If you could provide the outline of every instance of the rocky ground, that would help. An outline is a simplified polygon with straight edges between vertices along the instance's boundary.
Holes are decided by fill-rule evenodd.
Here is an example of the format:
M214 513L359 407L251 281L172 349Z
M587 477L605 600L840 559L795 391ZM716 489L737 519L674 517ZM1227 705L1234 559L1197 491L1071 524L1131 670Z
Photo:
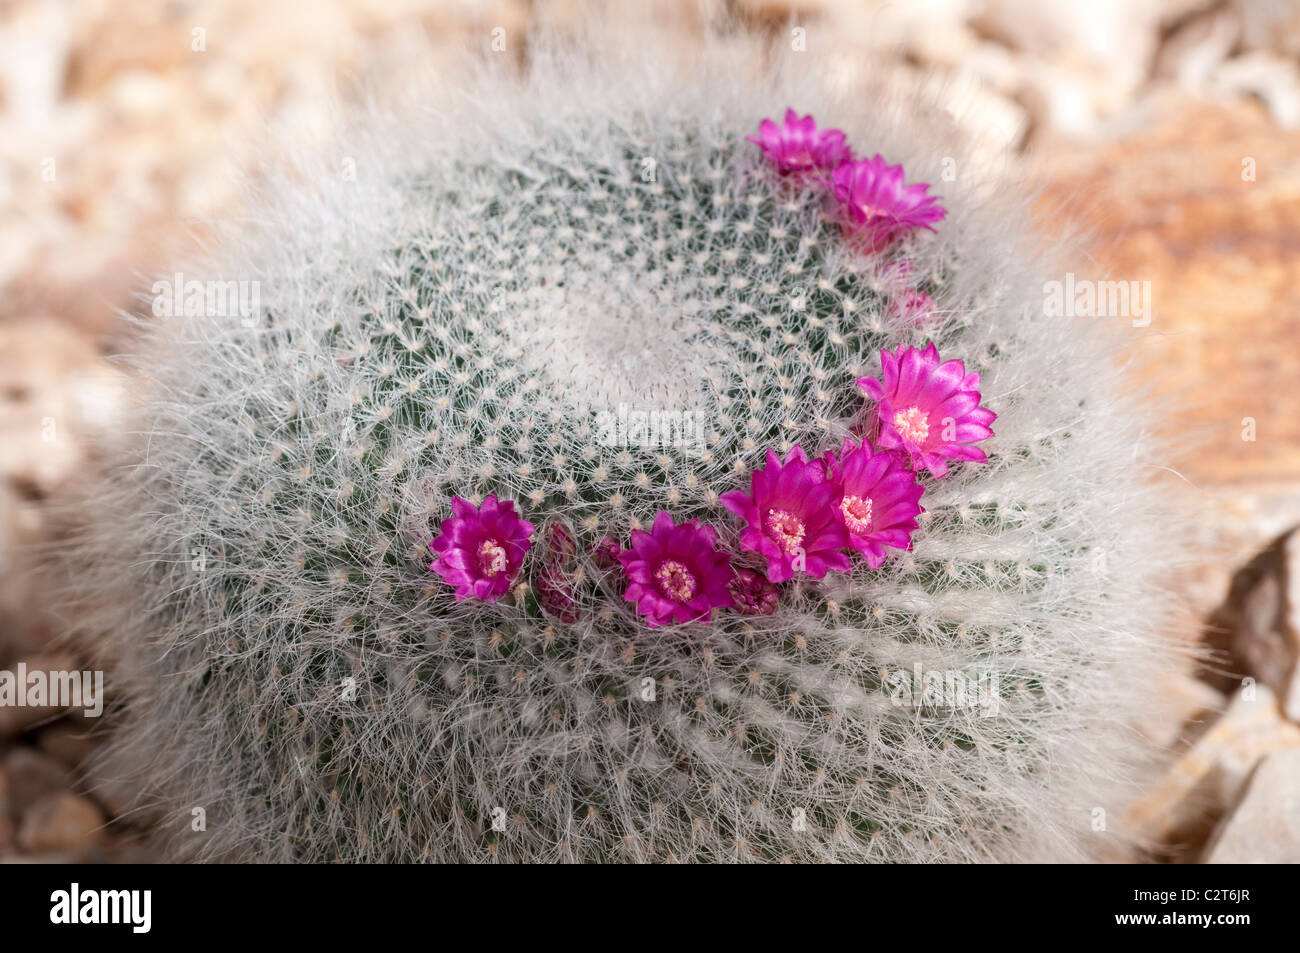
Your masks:
M1154 321L1133 334L1147 401L1158 401L1187 488L1177 502L1197 534L1187 565L1169 568L1169 585L1183 596L1186 622L1172 637L1219 652L1216 663L1151 688L1170 699L1173 718L1145 728L1171 751L1170 767L1130 814L1149 841L1144 860L1223 862L1300 860L1300 537L1288 534L1300 521L1300 35L1300 7L1289 0L926 0L897 4L842 0L732 0L731 9L777 36L804 28L808 53L845 80L925 87L1022 180L1042 185L1044 217L1065 213L1089 229L1079 258L1096 277L1151 281ZM452 69L462 54L487 49L493 29L504 29L508 56L524 56L534 4L521 2L302 0L164 4L136 0L18 0L0 6L0 669L80 669L88 663L61 643L58 609L26 574L32 545L63 544L50 505L79 481L101 479L93 449L97 435L111 433L126 387L107 360L141 281L205 235L205 223L237 202L236 171L276 152L276 140L311 144L330 129L332 99L399 91L422 69ZM127 793L92 756L104 727L77 714L46 709L0 708L0 860L149 859L137 842L146 824L123 811ZM547 7L564 19L577 5L559 1ZM675 27L690 43L690 17Z

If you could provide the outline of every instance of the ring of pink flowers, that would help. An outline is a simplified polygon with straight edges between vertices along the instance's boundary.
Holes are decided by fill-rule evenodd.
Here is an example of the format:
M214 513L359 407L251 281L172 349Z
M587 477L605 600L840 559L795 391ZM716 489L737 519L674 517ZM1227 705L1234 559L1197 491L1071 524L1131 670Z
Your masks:
M817 168L814 152L806 149L798 155L799 163L786 162L781 150L783 132L789 131L791 140L805 146L812 140L812 148L833 159L833 166L820 169L830 173L830 180L817 177L816 181L828 187L840 202L841 208L837 217L846 224L846 234L852 234L854 220L865 215L856 207L849 207L853 189L841 184L859 170L854 167L857 162L870 167L861 171L890 175L902 183L902 166L888 167L878 154L870 160L855 160L852 150L847 147L843 133L838 129L818 130L811 116L800 117L791 109L786 112L784 126L778 127L773 120L764 120L760 125L760 138L749 137L783 173L802 172ZM941 219L947 212L931 197L923 195L929 185L921 184L903 187L911 198L922 197L922 201L912 207L921 210L910 223L902 216L895 215L891 221L888 213L880 211L886 220L884 231L886 240L881 241L881 230L872 235L865 247L870 251L877 252L897 238L902 231L909 228L924 228L934 231L931 222ZM563 563L574 554L572 533L562 524L551 524L560 526L560 532L552 534L552 547L538 581L546 583L541 587L544 595L563 591L561 578ZM735 579L747 583L756 600L762 597L760 614L770 614L776 608L776 600L768 598L775 586L766 576L751 567L737 567L729 561L740 554L733 551L724 551ZM656 520L656 528L668 517L668 527L678 530L689 524L703 531L712 552L719 554L713 544L717 533L709 526L700 527L698 519L681 525L665 511ZM678 560L671 560L673 584L680 587L684 568ZM791 450L782 466L788 466L795 461L795 450L803 464L812 465L803 456L802 448L796 447ZM564 621L576 621L576 613L566 614L569 610L562 607L557 610L547 609ZM919 467L915 467L916 457L910 453L906 457L914 479L919 485ZM995 415L978 406L980 395L975 391L975 407L985 414L979 420L990 422ZM861 446L870 446L875 455L884 448L864 435ZM610 545L617 546L617 542L606 537L597 549L608 554ZM875 388L864 388L874 395L884 390L876 380L870 379ZM653 598L661 603L670 601L666 592L656 594ZM877 395L877 409L883 406L889 410L888 400ZM562 553L556 554L555 538L563 539ZM904 358L904 351L900 348L898 354L888 355L896 362ZM619 558L635 553L634 549L620 549ZM769 448L766 454L769 463L775 456L775 451ZM933 352L937 362L937 352L931 342L925 353ZM985 459L982 455L966 454L965 459ZM523 551L532 548L531 532ZM914 530L907 530L908 550ZM711 610L705 610L702 617L706 620L711 616ZM891 435L891 444L895 446L898 442L896 435ZM457 592L457 600L470 597ZM532 524L520 521L520 525L532 528ZM513 508L513 502L503 501L504 505ZM979 375L970 375L977 385ZM632 583L628 585L630 591L639 584ZM751 492L755 490L751 471ZM758 547L746 547L757 553ZM945 471L939 470L936 476L942 476ZM949 362L960 367L962 362ZM669 565L670 561L665 559L662 565ZM825 148L821 149L818 143L825 143ZM744 610L738 604L732 608ZM843 452L848 453L847 441ZM832 479L827 472L825 479ZM749 529L755 529L751 521ZM919 350L912 347L909 352ZM858 221L859 226L867 223ZM660 623L651 621L652 626Z

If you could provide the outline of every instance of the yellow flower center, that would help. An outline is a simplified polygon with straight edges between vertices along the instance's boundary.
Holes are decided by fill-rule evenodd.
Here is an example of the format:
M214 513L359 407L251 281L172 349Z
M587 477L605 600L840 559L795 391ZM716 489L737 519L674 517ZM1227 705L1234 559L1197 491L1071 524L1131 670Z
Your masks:
M478 550L478 557L482 574L488 577L498 576L507 570L507 556L505 548L494 540L485 540L480 543Z
M655 573L655 577L665 595L679 602L685 603L692 599L696 592L698 587L697 581L693 574L681 563L675 560L665 560L659 567Z

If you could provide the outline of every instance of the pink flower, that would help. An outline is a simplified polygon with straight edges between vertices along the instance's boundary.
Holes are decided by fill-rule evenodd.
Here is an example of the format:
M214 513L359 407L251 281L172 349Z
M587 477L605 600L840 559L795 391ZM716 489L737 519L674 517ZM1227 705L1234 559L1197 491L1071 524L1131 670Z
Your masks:
M632 547L618 556L630 581L623 599L635 603L640 614L646 616L651 628L674 622L709 621L712 608L730 606L732 602L727 586L733 577L729 555L716 551L716 530L693 519L676 526L670 514L660 510L650 532L635 529L632 533Z
M441 534L429 544L436 556L429 568L441 575L445 582L456 587L456 600L472 597L493 603L508 590L531 544L530 538L535 528L533 524L519 518L511 501L499 502L495 495L488 495L479 509L458 496L452 499L453 517L442 521Z
M897 353L881 350L883 383L876 378L859 378L857 384L876 401L877 442L880 447L905 451L914 469L928 469L937 479L946 476L949 460L987 461L986 453L971 444L992 436L991 424L998 415L980 405L979 373L967 374L961 360L941 362L936 346L931 341L923 351L914 347L900 348Z
M764 119L760 124L758 137L745 137L761 148L766 158L773 162L782 174L810 171L816 169L830 170L842 162L851 160L852 154L845 141L844 133L837 129L819 130L811 115L799 118L793 109L787 109L783 124L779 126L771 119Z
M917 529L916 517L924 510L917 502L924 492L901 454L895 451L875 451L867 440L856 446L846 438L839 458L832 452L826 453L828 478L839 487L842 494L835 512L848 533L850 544L862 554L870 568L879 569L885 558L884 546L905 550L911 550L911 533Z
M771 615L777 607L779 599L776 587L761 573L748 569L736 569L736 575L728 585L728 590L732 597L733 607L745 615Z
M834 513L839 491L826 477L823 465L816 461L808 461L801 446L794 446L783 464L769 448L764 469L751 473L751 492L733 491L720 495L724 506L749 522L740 537L741 546L768 559L768 580L776 584L790 579L796 570L801 570L816 578L823 578L828 570L847 571L850 567L848 557L840 550L848 544L848 535Z
M866 251L876 251L886 247L903 234L913 229L924 228L934 231L932 224L945 217L946 210L937 204L938 198L926 194L929 186L924 183L905 185L902 165L889 166L878 153L872 159L862 159L841 164L834 169L829 184L841 209L841 217L847 230L862 242Z

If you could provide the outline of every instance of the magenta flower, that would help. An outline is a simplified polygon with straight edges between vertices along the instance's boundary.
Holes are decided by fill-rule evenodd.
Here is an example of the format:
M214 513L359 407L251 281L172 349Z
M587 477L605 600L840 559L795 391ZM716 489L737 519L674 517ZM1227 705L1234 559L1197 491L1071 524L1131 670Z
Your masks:
M837 129L818 129L811 115L799 118L793 109L787 109L783 124L779 126L772 119L764 119L760 124L758 137L745 137L760 147L765 157L774 163L782 174L820 169L829 171L841 163L852 159L852 153L845 141L845 134Z
M985 453L972 444L992 436L991 424L998 415L980 405L980 374L967 373L961 360L941 362L936 346L931 341L923 351L913 347L899 348L897 353L881 350L883 381L873 378L859 378L857 384L876 401L877 443L881 448L904 450L915 470L928 469L937 479L946 476L949 460L988 461Z
M508 590L531 544L530 538L535 529L533 524L519 518L512 501L499 501L495 495L488 495L478 509L458 496L452 498L453 517L441 522L441 534L428 545L437 555L428 568L440 574L445 582L456 587L456 600L472 597L493 603Z
M946 210L937 204L939 198L925 194L930 186L924 183L905 185L902 165L889 166L879 153L872 158L846 162L835 167L829 184L840 207L845 228L864 244L866 251L882 250L903 234L917 228L924 228L934 231L932 224L945 217Z
M761 573L748 569L736 569L736 574L727 587L731 595L733 607L745 615L771 615L777 607L779 599L777 588Z
M904 550L911 550L911 535L917 528L916 517L924 510L917 502L924 491L907 465L904 457L896 451L876 451L867 440L856 446L847 438L838 457L832 452L826 453L828 478L839 487L842 495L836 509L837 516L849 535L850 544L862 554L870 568L877 569L884 563L886 546Z
M720 502L750 524L741 532L740 543L745 550L757 552L768 560L768 579L774 583L786 581L799 569L820 580L828 570L847 571L850 567L848 557L840 550L848 544L847 532L834 514L838 498L838 488L827 479L823 465L818 461L809 461L799 445L790 450L784 463L769 448L764 469L751 472L751 492L731 491L721 495Z
M640 614L646 616L651 628L674 622L709 621L712 608L730 606L733 601L727 587L733 576L728 555L716 551L716 530L693 519L676 526L670 514L660 510L650 532L635 529L632 533L632 548L621 552L619 558L630 581L623 598L635 603Z

